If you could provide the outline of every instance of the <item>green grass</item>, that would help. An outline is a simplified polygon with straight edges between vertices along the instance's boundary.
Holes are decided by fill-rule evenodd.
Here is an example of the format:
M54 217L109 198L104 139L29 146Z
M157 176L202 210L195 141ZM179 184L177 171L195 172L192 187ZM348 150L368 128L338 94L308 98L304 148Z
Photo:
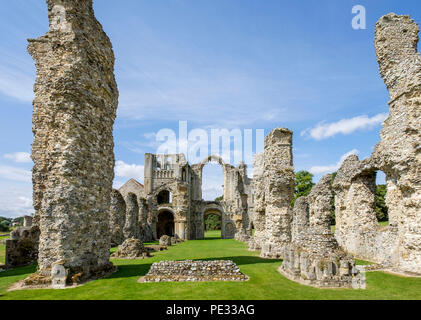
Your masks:
M220 239L221 237L221 230L209 230L211 231L206 231L206 239Z
M4 244L0 244L0 264L4 264L5 262L5 246ZM4 240L2 239L6 239L9 237L7 236L0 236L0 241Z
M415 299L421 299L421 278L409 278L378 272L367 273L367 290L337 289L320 289L304 286L291 281L279 274L277 269L281 264L281 260L267 260L259 258L257 252L251 252L247 250L247 245L233 240L217 239L218 233L210 232L206 240L190 241L173 246L166 251L154 253L152 258L141 260L111 260L119 267L119 271L108 278L90 282L81 287L64 290L31 290L7 292L7 288L15 282L26 277L30 273L35 271L35 266L26 267L0 273L0 299L127 299L131 300L138 299L150 300L157 299L169 300L190 299L213 299L218 300L247 299L254 300L267 299L271 300L280 299ZM185 259L231 259L239 265L243 273L250 277L249 282L217 282L195 283L136 283L139 277L146 274L153 262L164 260L183 260Z

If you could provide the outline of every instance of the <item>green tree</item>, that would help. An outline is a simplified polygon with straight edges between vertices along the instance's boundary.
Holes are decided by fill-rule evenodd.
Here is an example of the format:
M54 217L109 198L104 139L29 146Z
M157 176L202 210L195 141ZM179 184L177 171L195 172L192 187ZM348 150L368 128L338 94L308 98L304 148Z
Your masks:
M300 171L295 174L295 191L294 198L292 202L292 206L294 206L295 202L299 197L306 196L308 195L315 184L313 182L313 174L307 171Z
M381 222L388 221L389 217L388 216L388 209L386 203L386 197L387 189L386 185L377 185L376 192L376 213L378 221Z
M221 196L217 198L216 197L215 201L223 201L224 197L225 196Z

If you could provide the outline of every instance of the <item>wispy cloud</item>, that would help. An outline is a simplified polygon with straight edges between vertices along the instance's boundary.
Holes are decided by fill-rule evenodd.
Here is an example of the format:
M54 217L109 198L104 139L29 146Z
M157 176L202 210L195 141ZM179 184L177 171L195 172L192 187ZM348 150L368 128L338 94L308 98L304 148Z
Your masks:
M359 130L369 129L374 127L382 123L386 119L388 115L384 113L380 113L370 118L366 115L364 115L348 119L342 119L337 122L331 123L319 123L316 127L308 129L302 132L301 131L301 136L309 136L316 140L321 140L329 138L339 134L347 135Z
M18 152L10 154L5 154L3 158L11 160L17 163L31 163L32 161L30 154L26 152Z
M338 170L341 166L344 161L351 155L358 155L359 151L356 149L354 149L350 151L343 155L337 163L325 166L316 166L312 167L309 171L313 174L319 175L323 174L332 173Z
M143 183L144 179L144 165L128 164L122 161L116 161L115 170L115 174L117 177L130 179L131 178L138 180L138 181Z
M11 217L18 217L34 213L32 198L32 187L30 183L25 184L19 183L16 184L2 181L0 183L0 216Z
M33 90L33 86L35 79L35 68L30 57L20 57L5 51L0 51L0 94L24 102L32 102L34 95Z
M0 177L10 180L24 182L31 182L31 179L32 175L30 170L27 170L10 166L0 166Z

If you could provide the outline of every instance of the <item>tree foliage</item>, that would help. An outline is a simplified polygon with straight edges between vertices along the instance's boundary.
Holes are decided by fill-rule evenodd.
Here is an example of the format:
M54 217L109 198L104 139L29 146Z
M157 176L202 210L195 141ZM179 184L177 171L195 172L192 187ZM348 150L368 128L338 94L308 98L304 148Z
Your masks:
M300 171L295 174L295 189L294 198L292 202L292 205L294 205L296 200L300 197L308 195L315 184L313 182L313 174L307 171Z
M217 230L221 230L221 219L219 215L215 214L209 214L205 219L205 227L206 231Z
M386 205L386 197L387 189L386 185L377 185L376 192L376 215L379 222L381 222L388 221L389 217L388 216L388 209Z

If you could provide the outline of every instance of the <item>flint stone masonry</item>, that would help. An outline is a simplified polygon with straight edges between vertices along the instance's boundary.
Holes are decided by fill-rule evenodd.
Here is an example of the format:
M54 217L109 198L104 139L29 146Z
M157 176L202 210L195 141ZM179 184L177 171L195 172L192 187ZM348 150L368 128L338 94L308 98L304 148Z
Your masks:
M47 0L50 28L46 35L37 39L30 39L28 49L35 62L37 70L36 82L34 87L35 97L33 104L33 127L34 139L32 151L33 166L33 195L36 214L39 218L40 237L38 263L40 272L27 281L32 284L42 278L42 283L51 283L51 268L56 262L61 262L65 268L69 279L78 273L80 282L103 276L115 270L109 259L110 240L109 225L110 197L114 175L113 128L118 102L118 91L114 76L114 56L111 43L99 22L95 18L91 0Z
M188 260L184 261L163 261L152 264L152 265L147 275L139 279L139 282L190 282L213 281L246 281L249 279L246 275L242 274L240 268L233 262L229 260L217 261L197 261Z
M167 236L168 235L163 235L159 240L159 244L162 246L171 246L172 244L171 237Z
M119 246L117 251L112 255L113 258L128 259L134 259L145 258L149 257L149 255L148 250L144 247L143 243L139 239L135 239L131 238L132 239L126 239L123 244Z
M264 153L259 153L254 158L254 165L252 185L254 198L254 213L252 218L252 222L255 231L249 242L249 249L253 251L261 250L265 239L265 197L264 164Z
M6 248L5 259L5 267L9 269L29 265L33 263L37 260L38 255L39 239L39 234L40 234L38 226L31 226L27 227L22 227L15 230L10 234L10 239L5 241Z
M288 278L297 282L317 287L331 287L329 288L341 287L359 289L365 289L365 275L359 272L355 265L353 257L345 253L339 246L330 229L331 201L333 197L332 188L332 175L326 175L320 181L312 190L308 197L299 197L295 204L293 213L292 234L292 242L284 248L284 258L283 263L279 271Z
M375 46L381 75L390 94L389 114L380 133L381 139L370 158L361 161L355 156L351 156L343 163L334 182L337 225L336 237L343 248L356 256L385 265L397 272L412 274L421 274L421 161L420 153L421 129L420 113L421 107L421 58L417 50L419 26L408 16L401 16L391 13L377 21L375 32ZM375 217L375 179L377 169L386 173L387 191L386 201L389 211L390 226L385 229L379 229Z
M126 201L126 217L124 229L124 236L126 240L132 238L137 239L141 239L141 232L139 218L139 208L137 196L132 193L128 193Z
M265 209L265 237L261 253L261 257L270 258L282 258L285 246L291 242L291 227L292 213L291 202L293 197L295 184L294 179L294 171L292 153L292 131L282 128L278 128L269 133L265 140L264 163L264 181L265 193L264 197Z

